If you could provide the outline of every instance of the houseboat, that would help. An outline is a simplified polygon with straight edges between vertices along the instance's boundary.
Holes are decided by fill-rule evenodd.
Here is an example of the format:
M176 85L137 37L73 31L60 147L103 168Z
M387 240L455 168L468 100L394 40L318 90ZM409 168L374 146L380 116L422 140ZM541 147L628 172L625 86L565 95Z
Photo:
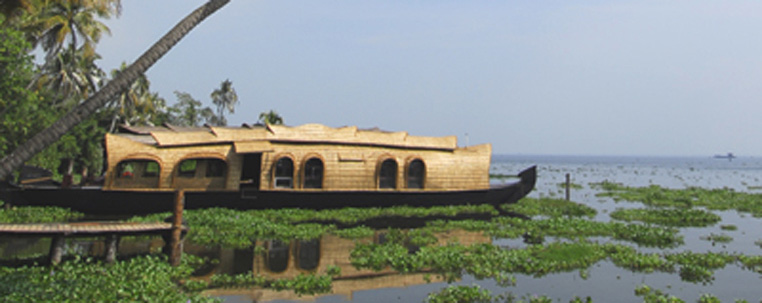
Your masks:
M292 127L277 125L244 125L240 127L180 127L169 125L158 127L121 127L121 133L107 134L105 139L107 166L102 185L63 186L46 181L45 176L24 174L17 184L7 185L0 193L4 202L22 206L58 206L93 214L131 214L164 212L172 209L176 192L183 190L186 209L221 207L241 209L297 208L379 207L397 205L424 206L489 203L495 205L515 202L533 190L536 177L535 167L531 167L518 174L518 182L490 187L489 173L492 146L487 144L458 148L456 136L438 137L411 136L406 132L387 132L376 129L364 130L352 126L336 128L315 124Z

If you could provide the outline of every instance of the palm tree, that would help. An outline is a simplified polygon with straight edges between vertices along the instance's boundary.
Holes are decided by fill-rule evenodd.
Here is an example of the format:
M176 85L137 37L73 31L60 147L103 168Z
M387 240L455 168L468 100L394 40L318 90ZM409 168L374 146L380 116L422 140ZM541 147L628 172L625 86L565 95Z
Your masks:
M109 105L113 112L111 124L109 131L113 133L116 129L116 126L119 121L128 125L135 124L149 124L156 111L158 101L161 99L157 94L150 92L150 82L144 74L141 74L136 81L118 95ZM128 67L124 61L119 69L112 70L111 74L113 78L117 78L120 72L124 71Z
M260 113L258 122L264 123L270 125L282 125L284 121L282 117L276 112L273 110L268 111L270 112L264 112Z
M113 15L118 15L120 11L120 0L52 0L37 4L43 5L39 22L43 24L44 30L40 37L43 49L47 52L49 58L60 52L64 44L68 39L72 53L80 47L77 41L78 37L83 40L82 48L86 53L94 52L94 44L98 42L103 33L111 34L109 28L103 23L99 21L94 17L109 18Z
M196 26L210 15L231 1L229 0L210 0L183 19L115 79L109 82L102 88L49 127L15 149L12 153L0 160L0 180L4 179L13 171L17 169L26 161L51 144L73 127L81 122L98 109L114 98L117 94L125 89L165 54Z
M238 100L237 94L235 90L232 86L232 82L228 79L222 82L219 89L215 89L211 94L212 102L216 105L217 109L217 121L216 125L221 126L227 125L227 121L224 115L226 110L230 113L234 113L235 107Z
M31 84L36 87L38 91L44 87L57 94L56 97L64 101L74 101L75 105L79 100L84 99L97 90L104 76L104 72L93 62L101 57L93 53L88 54L82 49L75 52L66 51L56 54L53 58L41 67L40 72L36 75ZM69 102L62 104L71 104ZM63 102L56 102L60 104Z

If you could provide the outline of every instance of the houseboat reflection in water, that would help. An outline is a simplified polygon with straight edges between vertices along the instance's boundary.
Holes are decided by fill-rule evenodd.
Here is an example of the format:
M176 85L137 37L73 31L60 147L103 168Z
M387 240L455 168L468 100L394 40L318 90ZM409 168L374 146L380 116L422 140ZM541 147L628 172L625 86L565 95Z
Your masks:
M216 274L236 275L249 273L255 275L261 275L271 279L293 278L301 274L325 274L331 267L339 267L341 274L333 279L332 292L316 296L298 295L291 291L278 291L256 287L248 288L225 288L208 290L204 294L237 302L264 302L278 300L309 300L321 296L344 296L350 301L355 291L388 288L397 288L428 283L424 278L424 274L408 274L402 275L391 269L376 271L369 269L357 269L351 264L350 255L357 243L382 243L386 241L386 231L377 231L374 236L363 239L347 239L332 235L323 235L320 239L283 241L277 240L256 241L250 249L240 249L208 247L185 242L185 253L213 260L195 273L197 279L207 280ZM2 237L0 241L0 261L10 263L14 260L22 260L47 254L51 243L50 238L24 238ZM143 254L160 253L164 243L161 237L125 237L119 243L119 259ZM106 249L103 239L67 239L66 254L96 257L104 257ZM456 242L465 245L491 242L491 238L480 233L461 230L452 230L434 234L438 246ZM410 253L416 252L419 248L409 244L408 248ZM429 281L434 282L442 281L432 274Z
M424 274L408 274L402 275L391 269L376 271L369 269L357 269L351 264L350 255L356 244L373 242L382 243L385 239L385 232L379 231L371 238L356 240L346 239L331 235L324 235L320 239L283 241L257 241L256 246L264 248L264 253L256 254L254 248L244 250L236 249L216 249L214 253L219 262L214 268L210 268L198 278L206 279L215 274L238 274L250 271L255 275L263 275L271 279L292 278L300 274L323 274L331 267L338 267L341 271L341 275L333 279L332 292L317 296L343 296L350 300L355 291L388 288L397 288L428 283L424 278ZM225 288L205 291L207 295L228 299L237 302L264 302L278 300L303 300L308 301L317 297L305 295L300 296L290 291L279 291L257 288ZM465 245L477 243L490 243L492 239L480 232L472 232L461 230L453 230L435 234L439 246L457 242ZM185 252L212 257L210 248L187 246ZM431 275L429 281L440 282L436 275ZM407 247L411 253L418 251L416 246Z

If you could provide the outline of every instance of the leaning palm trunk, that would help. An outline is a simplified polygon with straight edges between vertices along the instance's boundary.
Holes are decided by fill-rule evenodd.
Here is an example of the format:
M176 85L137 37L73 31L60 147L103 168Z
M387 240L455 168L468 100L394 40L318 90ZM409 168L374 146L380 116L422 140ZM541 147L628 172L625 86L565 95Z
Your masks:
M80 123L99 108L103 106L120 92L124 90L182 39L190 31L207 17L229 2L231 0L210 0L182 20L142 55L136 61L100 90L69 112L46 129L37 134L31 139L19 146L10 154L0 161L0 180L6 179L9 174L46 147L56 142L59 138L73 127Z

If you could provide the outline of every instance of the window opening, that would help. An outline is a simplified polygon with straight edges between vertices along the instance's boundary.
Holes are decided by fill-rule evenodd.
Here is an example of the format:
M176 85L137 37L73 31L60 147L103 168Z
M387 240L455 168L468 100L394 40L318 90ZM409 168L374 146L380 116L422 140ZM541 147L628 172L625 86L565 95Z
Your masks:
M279 159L275 165L274 188L293 188L293 161L289 158L284 157Z
M388 159L382 162L379 172L379 188L384 189L395 189L397 186L397 170L398 166L396 161L392 159Z
M268 249L266 255L266 266L269 271L277 273L282 272L286 270L288 266L289 252L289 243L277 240L271 240L268 244Z
M196 170L198 165L197 160L193 159L189 159L181 162L179 167L178 176L187 178L191 178L195 177Z
M319 239L313 239L309 240L299 240L298 243L297 260L299 268L305 270L313 270L317 268L319 264L320 256L320 243Z
M159 167L158 163L153 161L150 161L146 163L146 167L144 172L142 176L145 177L157 177L159 174Z
M304 188L322 188L323 170L323 164L321 160L317 158L310 158L306 163L304 169Z
M407 188L421 189L424 187L425 167L423 161L419 159L415 159L409 164L407 176Z

